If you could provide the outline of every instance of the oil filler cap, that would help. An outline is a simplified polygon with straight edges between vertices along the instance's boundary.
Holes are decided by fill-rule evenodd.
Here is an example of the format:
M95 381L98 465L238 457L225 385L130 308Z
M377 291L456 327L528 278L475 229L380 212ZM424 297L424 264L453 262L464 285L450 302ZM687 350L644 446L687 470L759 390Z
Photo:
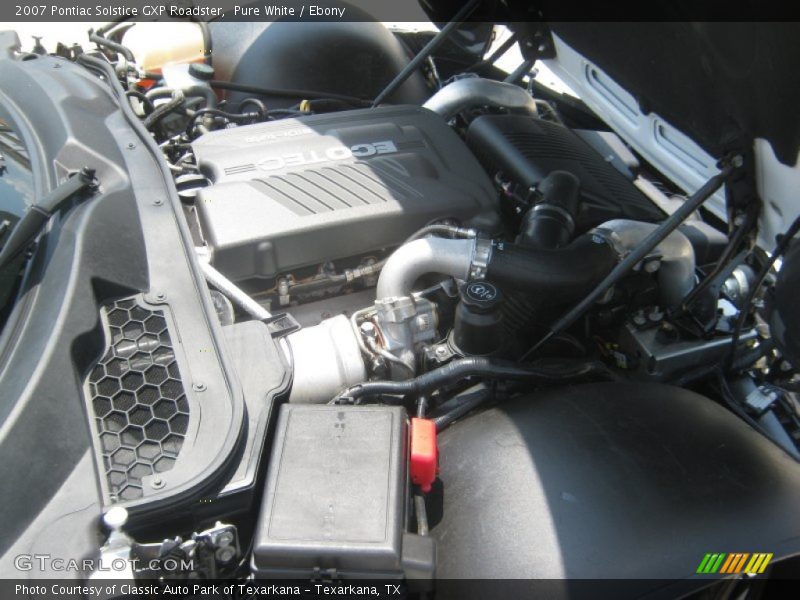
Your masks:
M460 301L456 307L453 330L450 336L450 344L459 353L464 355L481 356L490 355L501 351L504 344L503 314L502 305L503 300L501 291L491 283L484 281L469 281L460 290Z
M473 312L481 313L490 312L500 305L502 299L500 290L491 283L483 281L473 281L466 284L462 290L461 299L464 304Z

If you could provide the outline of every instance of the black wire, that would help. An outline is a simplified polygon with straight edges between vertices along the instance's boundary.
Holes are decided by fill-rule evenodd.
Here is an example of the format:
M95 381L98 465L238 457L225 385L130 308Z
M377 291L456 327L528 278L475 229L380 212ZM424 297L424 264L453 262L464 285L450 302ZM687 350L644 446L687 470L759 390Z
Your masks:
M519 34L515 32L510 36L487 58L481 60L467 69L468 72L473 72L487 66L492 65L512 47L519 40Z
M712 271L696 286L688 293L682 303L685 310L714 280L722 271L741 245L745 237L757 222L758 213L757 206L753 203L752 208L748 207L744 220L734 233Z
M451 33L466 19L475 11L480 4L480 0L468 0L458 11L454 16L411 60L378 95L371 104L372 108L378 106L401 86L443 42L447 40Z
M462 396L457 404L452 408L446 412L439 414L433 418L437 432L444 430L455 421L464 416L494 396L493 389L484 388Z
M795 235L800 231L800 216L795 219L782 236L779 236L775 249L758 274L756 280L741 307L739 315L734 330L729 351L726 355L725 362L726 370L732 366L743 327L749 313L753 301L758 291L778 258L784 254Z
M265 115L259 112L234 113L221 110L222 109L208 108L203 108L196 111L194 118L196 119L206 115L211 115L220 117L232 121L246 121L264 117Z
M525 60L503 80L504 83L517 84L527 75L530 73L536 61L536 57L532 57Z
M330 404L343 403L351 403L358 404L362 398L382 395L403 396L414 396L431 392L471 377L512 381L563 381L591 375L615 379L615 374L600 361L565 361L557 363L552 362L525 365L510 361L478 357L471 357L456 360L409 380L397 381L370 381L350 387L332 400Z

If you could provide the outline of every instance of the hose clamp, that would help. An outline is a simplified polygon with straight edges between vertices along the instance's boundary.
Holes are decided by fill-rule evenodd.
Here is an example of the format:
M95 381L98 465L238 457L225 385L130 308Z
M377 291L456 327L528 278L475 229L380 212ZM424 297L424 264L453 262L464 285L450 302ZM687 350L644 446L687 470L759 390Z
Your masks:
M566 227L569 234L572 235L575 229L575 223L573 217L570 212L562 207L555 204L545 203L534 205L532 212L536 213L539 212L548 217L557 219ZM552 213L549 215L546 213Z
M489 237L478 235L475 239L472 256L469 269L469 276L470 280L483 280L486 276L488 265L491 259L493 245L492 241Z

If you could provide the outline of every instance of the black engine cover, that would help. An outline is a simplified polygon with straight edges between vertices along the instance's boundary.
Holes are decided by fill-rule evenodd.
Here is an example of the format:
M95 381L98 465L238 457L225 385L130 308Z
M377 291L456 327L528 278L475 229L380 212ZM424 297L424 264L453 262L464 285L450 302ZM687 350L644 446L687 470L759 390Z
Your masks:
M472 121L467 134L467 143L491 175L499 171L526 189L537 185L551 172L558 170L570 172L581 181L581 204L576 223L578 232L585 231L610 219L623 218L645 221L660 221L665 215L633 183L615 168L596 150L569 128L553 122L521 115L483 115Z
M509 402L454 425L440 436L441 475L444 503L442 520L431 529L438 546L437 576L446 579L477 578L625 578L642 585L635 593L648 593L668 580L694 578L698 586L708 584L708 577L695 574L706 552L772 552L775 559L800 550L800 522L796 517L797 499L800 495L800 467L788 455L723 408L697 393L665 385L608 383L548 391ZM480 587L460 586L459 595L484 592ZM583 590L591 597L592 585Z

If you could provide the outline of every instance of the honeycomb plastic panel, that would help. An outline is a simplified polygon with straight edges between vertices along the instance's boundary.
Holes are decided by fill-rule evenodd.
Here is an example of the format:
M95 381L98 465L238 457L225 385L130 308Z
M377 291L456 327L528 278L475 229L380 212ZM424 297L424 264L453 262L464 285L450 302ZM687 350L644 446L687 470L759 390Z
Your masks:
M189 426L190 410L164 310L144 307L134 298L117 301L100 309L109 348L90 374L86 385L96 426L98 449L107 481L111 501L128 501L142 497L146 478L158 485L156 475L172 469L181 450Z

